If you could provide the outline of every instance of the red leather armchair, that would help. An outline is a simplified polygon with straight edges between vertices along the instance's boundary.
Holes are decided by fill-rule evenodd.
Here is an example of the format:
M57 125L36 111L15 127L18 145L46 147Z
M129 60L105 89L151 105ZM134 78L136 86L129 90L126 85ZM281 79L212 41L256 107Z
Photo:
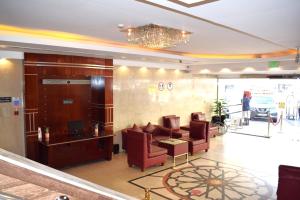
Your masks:
M158 164L162 165L165 163L167 156L167 150L151 144L152 142L152 135L148 133L140 132L138 132L132 129L128 129L127 142L127 160L129 167L136 166L141 168L141 171L143 171L148 167Z
M180 123L180 117L179 117L175 115L167 115L169 116L164 116L162 117L163 121L163 126L166 128L171 129L172 133L172 137L175 138L188 138L189 136L189 131L182 129L181 130Z
M153 125L149 123L148 124L147 126L138 127L141 129L145 132L148 133L152 134L152 144L158 144L158 141L170 138L172 133L171 130L158 125ZM127 151L128 135L128 130L132 128L126 128L121 131L122 135L122 148L126 151Z
M300 168L298 167L288 166L284 165L280 165L279 168L279 179L277 193L277 199L280 200L299 200L300 198Z
M191 121L190 124L189 133L189 137L187 140L189 144L189 151L191 154L192 155L197 152L204 150L207 152L209 148L210 138L208 132L208 122L204 121Z
M161 140L165 140L170 138L172 134L172 131L171 130L158 125L155 125L156 128L152 131L154 132L148 132L148 133L152 134L152 139L153 137L152 144L159 144L157 143ZM146 130L143 131L147 132Z
M191 120L194 121L206 121L206 118L204 113L200 112L193 112L195 113L191 113ZM218 127L214 126L213 127L211 123L209 123L209 136L212 137L216 137L216 136L218 133Z

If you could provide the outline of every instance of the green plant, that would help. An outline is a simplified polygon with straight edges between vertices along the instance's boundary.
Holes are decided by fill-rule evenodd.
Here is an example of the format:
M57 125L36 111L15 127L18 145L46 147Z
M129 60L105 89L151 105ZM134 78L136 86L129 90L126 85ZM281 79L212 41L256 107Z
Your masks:
M227 105L226 101L223 99L218 99L220 100L215 100L213 103L213 110L214 114L220 117L221 119L221 116L226 114L225 112L225 108Z

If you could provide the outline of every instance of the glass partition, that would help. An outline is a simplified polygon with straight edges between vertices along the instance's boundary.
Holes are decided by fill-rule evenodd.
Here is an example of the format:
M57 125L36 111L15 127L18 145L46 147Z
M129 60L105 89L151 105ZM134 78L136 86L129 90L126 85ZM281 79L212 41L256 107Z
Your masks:
M299 115L300 99L300 79L260 79L248 78L246 79L219 79L219 99L223 99L227 102L227 106L226 110L229 117L226 122L228 126L227 133L236 133L264 137L271 137L283 133L292 138L300 138L300 129L295 129L295 127L300 127ZM298 134L294 133L298 131Z

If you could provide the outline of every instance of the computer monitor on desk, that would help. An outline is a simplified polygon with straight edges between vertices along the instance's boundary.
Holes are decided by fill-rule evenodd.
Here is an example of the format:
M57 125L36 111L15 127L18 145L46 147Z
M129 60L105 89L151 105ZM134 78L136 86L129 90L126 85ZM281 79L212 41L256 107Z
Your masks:
M71 136L82 136L83 134L83 122L80 120L76 120L78 121L68 121L68 131Z

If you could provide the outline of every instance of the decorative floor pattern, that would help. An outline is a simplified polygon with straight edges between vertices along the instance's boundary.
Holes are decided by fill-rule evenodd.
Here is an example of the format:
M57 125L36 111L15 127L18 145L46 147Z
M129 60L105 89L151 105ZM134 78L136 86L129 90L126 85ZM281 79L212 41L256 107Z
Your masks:
M174 169L170 168L157 172L129 181L130 183L142 188L150 188L151 192L165 199L188 199L199 200L203 199L218 200L234 200L238 199L243 200L259 200L276 199L275 189L266 181L251 173L247 170L238 166L230 165L215 161L214 161L201 158L190 161L189 165L182 165Z

